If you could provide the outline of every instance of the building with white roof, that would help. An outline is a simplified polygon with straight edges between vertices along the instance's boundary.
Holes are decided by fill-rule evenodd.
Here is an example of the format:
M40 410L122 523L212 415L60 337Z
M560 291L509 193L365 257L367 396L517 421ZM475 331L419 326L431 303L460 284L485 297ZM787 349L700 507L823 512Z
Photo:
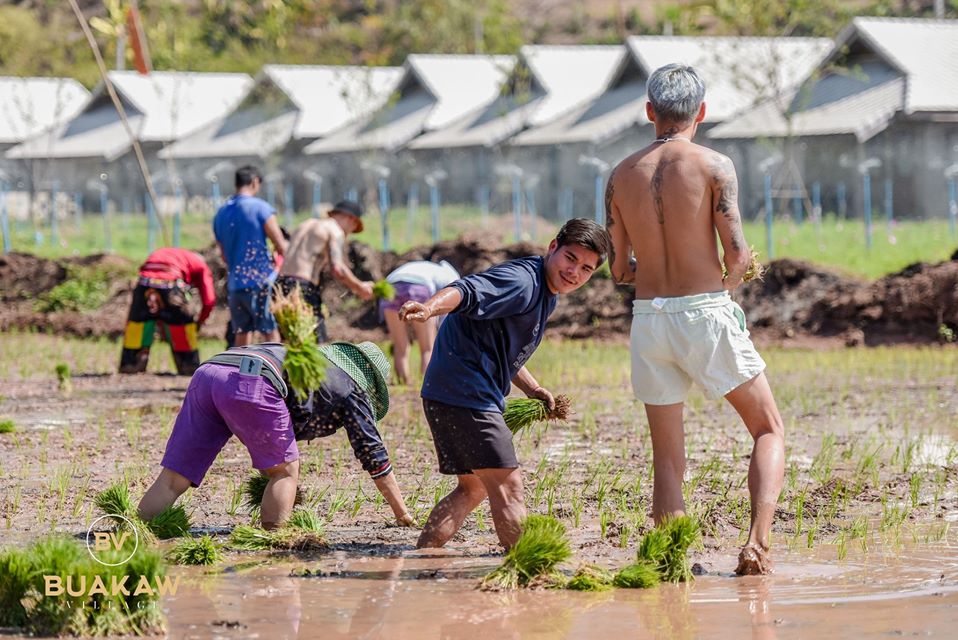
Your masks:
M553 194L573 200L576 215L592 214L595 201L595 171L603 173L628 154L648 144L654 133L645 116L646 83L653 70L670 63L681 62L694 66L705 79L707 112L703 131L764 98L771 89L784 90L800 82L830 49L831 40L815 38L678 37L664 36L633 36L626 41L627 52L607 79L606 88L591 100L581 103L552 119L518 134L509 143L520 151L521 164L528 173L547 165Z
M252 80L247 74L157 71L145 76L133 71L111 71L109 77L123 105L132 131L158 176L169 171L155 155L160 149L216 120L235 107L252 86ZM132 141L102 82L96 87L84 106L74 117L29 139L7 151L6 158L13 160L48 161L64 189L84 189L88 180L106 173L113 188L142 192L142 182L132 157Z
M726 141L746 148L755 139L768 139L781 148L787 144L806 185L816 181L823 185L825 210L836 210L840 182L852 197L846 207L860 216L863 194L858 165L873 159L874 187L874 209L884 209L884 180L891 181L894 214L938 215L947 208L945 169L958 163L958 21L885 18L855 18L836 40L830 52L798 87L760 104L708 132L715 145ZM753 164L769 153L753 153Z
M424 169L443 168L449 179L443 194L448 198L467 201L477 196L476 189L482 189L492 196L492 188L496 180L495 167L509 162L509 140L523 130L551 120L580 103L587 102L603 91L615 66L624 55L624 48L620 46L529 45L521 48L515 66L505 78L497 96L490 102L475 109L445 127L424 133L411 141L407 147L416 165ZM503 188L508 188L507 181L500 181Z
M0 172L0 181L14 187L29 188L33 182L46 180L44 168L35 163L3 158L6 151L30 138L74 117L89 99L89 93L78 81L68 78L13 77L0 77Z
M192 178L191 186L195 192L206 187L202 182L216 179L230 185L235 168L244 164L258 165L271 180L269 185L275 198L286 197L288 184L297 190L294 199L302 203L309 186L302 176L304 168L299 156L305 146L369 115L383 105L392 93L402 73L398 67L266 65L257 76L253 87L243 100L229 113L161 151L159 157L175 159L183 174Z

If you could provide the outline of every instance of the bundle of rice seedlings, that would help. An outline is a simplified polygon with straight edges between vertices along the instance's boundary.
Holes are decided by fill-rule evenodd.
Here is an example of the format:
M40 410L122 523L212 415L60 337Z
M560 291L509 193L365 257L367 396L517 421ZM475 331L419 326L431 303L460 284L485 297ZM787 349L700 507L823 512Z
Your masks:
M116 516L123 516L130 519L136 515L129 494L128 488L125 484L117 483L96 495L94 501L95 506L105 515ZM122 526L126 522L121 518L113 518L114 522L118 525Z
M245 482L243 486L242 493L244 500L243 505L254 518L258 517L266 487L269 481L269 477L257 472L252 474ZM301 488L297 486L294 505L301 505L304 499Z
M566 420L572 415L571 400L567 395L560 395L555 397L555 410L549 411L544 401L537 398L516 398L507 400L503 416L505 422L513 434L515 434L537 422L548 421Z
M271 308L276 319L281 336L287 347L284 363L284 368L290 386L299 399L304 399L323 382L325 373L326 361L319 350L315 332L317 322L312 307L303 300L300 288L297 286L289 295L284 294L280 288L275 288Z
M604 591L612 588L614 576L611 571L595 565L582 565L572 576L565 585L566 589L581 591Z
M183 565L210 565L215 564L223 559L222 545L215 542L210 535L206 534L198 538L190 538L179 543L168 552L167 557L172 563Z
M655 566L647 562L638 562L625 567L615 574L612 582L613 586L620 588L650 588L660 583L659 573Z
M189 517L185 510L182 506L174 505L165 509L152 519L148 521L140 520L130 498L127 486L120 482L97 494L94 501L96 506L104 515L113 516L124 516L111 518L120 529L129 527L129 521L133 522L138 532L147 544L152 543L151 537L162 539L168 539L187 535L191 526Z
M155 606L160 594L161 583L169 585L165 578L166 569L158 552L140 549L125 563L113 567L97 563L77 541L61 537L40 539L25 549L8 550L0 555L0 626L11 626L30 635L146 635L163 631L163 622L159 607ZM47 595L45 575L60 576L62 593ZM100 556L107 562L120 562L129 552L125 550ZM150 582L151 591L142 590L138 595L133 595L142 575ZM110 587L115 582L127 585L127 593ZM93 589L96 580L101 581L106 590Z
M394 286L385 280L379 280L373 284L373 295L375 299L384 299L388 301L394 300L396 292Z
M230 546L239 549L251 551L278 550L296 550L301 551L326 548L327 544L324 534L324 527L322 521L311 512L304 510L295 510L284 526L274 531L267 531L261 528L244 525L236 526L230 536Z
M759 253L750 247L750 262L746 271L743 277L743 282L747 283L753 280L757 280L761 281L764 277L766 268L758 259ZM723 263L723 279L728 274L727 269Z
M16 426L12 419L6 419L4 420L0 420L0 433L13 433L17 431Z
M502 565L485 576L478 587L487 591L496 591L528 586L535 578L551 573L558 564L568 559L571 555L571 550L565 535L565 526L553 517L540 515L530 515L523 524L521 534L516 542L505 555Z
M58 381L58 387L60 391L66 395L69 395L72 391L71 374L69 365L65 363L60 363L56 365L55 370Z
M668 519L646 534L641 541L637 555L640 563L647 563L656 569L662 581L669 582L691 581L693 577L687 559L687 550L698 539L700 532L698 524L690 515Z
M188 535L191 524L189 517L184 508L178 505L174 505L166 508L150 520L144 522L145 526L158 538L163 540L180 537Z

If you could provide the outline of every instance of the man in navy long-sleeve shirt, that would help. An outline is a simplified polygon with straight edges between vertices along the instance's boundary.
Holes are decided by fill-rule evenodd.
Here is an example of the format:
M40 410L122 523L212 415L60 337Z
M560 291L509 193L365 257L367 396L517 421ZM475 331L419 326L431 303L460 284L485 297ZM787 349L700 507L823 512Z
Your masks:
M524 366L542 340L548 318L555 308L558 295L572 292L585 284L608 255L610 240L606 230L587 219L572 219L562 227L544 257L528 257L502 263L484 272L457 280L424 303L409 301L399 310L401 320L421 322L442 314L450 314L440 328L422 388L423 407L433 435L441 473L458 476L458 486L437 504L431 513L418 542L419 547L441 547L455 534L468 514L488 497L497 534L502 545L507 549L516 543L525 514L521 474L510 432L502 417L506 397L513 383L528 396L544 400L551 410L555 399Z

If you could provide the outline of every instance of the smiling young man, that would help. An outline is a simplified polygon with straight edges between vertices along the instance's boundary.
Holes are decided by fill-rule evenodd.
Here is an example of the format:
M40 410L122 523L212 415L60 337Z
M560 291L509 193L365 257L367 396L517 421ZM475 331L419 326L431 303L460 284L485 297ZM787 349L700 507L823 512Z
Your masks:
M458 486L434 507L418 541L418 547L441 547L458 531L467 515L488 497L498 538L506 549L515 543L525 516L522 480L511 433L501 416L512 383L528 396L541 399L554 409L554 398L524 366L542 340L548 318L555 309L558 295L570 293L585 284L606 258L611 244L608 234L600 225L585 219L571 219L561 228L545 256L533 256L504 262L484 272L458 279L423 303L411 301L402 306L398 315L405 322L423 322L441 314L450 314L440 328L421 391L426 418L432 432L441 474L458 476Z

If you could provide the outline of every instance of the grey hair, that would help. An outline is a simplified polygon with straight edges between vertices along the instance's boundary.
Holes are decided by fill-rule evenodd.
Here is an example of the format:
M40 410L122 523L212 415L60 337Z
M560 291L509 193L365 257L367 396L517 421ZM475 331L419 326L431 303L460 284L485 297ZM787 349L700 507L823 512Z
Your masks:
M686 64L672 63L656 69L649 78L647 85L648 98L657 117L665 121L680 123L690 122L696 115L704 99L705 85L694 68Z

